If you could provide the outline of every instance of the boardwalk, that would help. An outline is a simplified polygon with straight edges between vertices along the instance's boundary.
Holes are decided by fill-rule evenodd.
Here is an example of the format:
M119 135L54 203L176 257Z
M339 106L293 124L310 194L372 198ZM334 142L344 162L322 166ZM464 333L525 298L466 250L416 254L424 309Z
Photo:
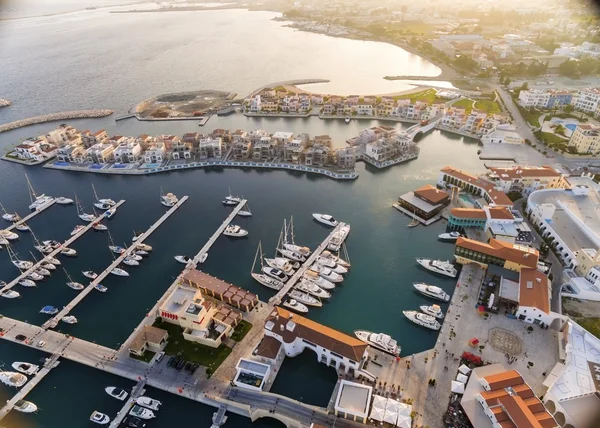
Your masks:
M95 218L94 221L90 222L82 229L76 234L71 237L67 240L58 248L51 253L43 256L43 257L40 261L36 263L29 269L25 271L20 275L12 281L7 284L3 287L2 291L8 290L17 285L19 281L40 267L42 264L47 263L45 258L52 257L56 257L60 252L63 248L67 247L78 239L82 236L93 227L94 224L100 221L104 218L104 213ZM118 208L118 207L125 203L125 200L121 200L114 206Z
M110 273L113 269L119 266L121 262L133 252L139 244L141 244L189 198L188 196L184 196L172 207L156 222L136 240L135 244L127 248L125 252L119 255L112 264L111 264L102 272L66 306L58 313L54 317L49 319L43 326L45 328L54 328L63 317L65 316L94 289L97 284L101 283Z
M17 226L27 222L29 220L45 210L55 204L56 199L52 199L52 200L41 206L37 209L25 217L14 223L10 226L5 229L6 230L11 231Z
M122 408L111 422L108 428L118 428L120 424L131 409L135 403L138 397L142 396L145 392L144 385L145 387L146 383L144 379L140 379L134 387L128 399L125 403Z
M269 304L274 305L279 305L285 296L290 292L292 288L310 266L314 263L317 258L327 247L336 232L338 232L345 223L340 222L327 237L312 253L302 265L286 283L282 289L274 296L269 300Z
M46 360L46 362L42 368L37 372L31 380L30 380L8 401L0 411L0 420L2 420L14 407L17 402L24 399L27 395L50 371L52 369L58 366L58 354L55 354Z

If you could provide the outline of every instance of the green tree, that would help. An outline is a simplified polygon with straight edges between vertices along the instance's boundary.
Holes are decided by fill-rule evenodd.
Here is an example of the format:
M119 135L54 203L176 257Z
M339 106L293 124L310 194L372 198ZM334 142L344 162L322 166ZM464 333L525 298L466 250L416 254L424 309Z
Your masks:
M578 71L578 66L577 62L569 59L559 65L559 73L562 75L572 77L577 75Z
M597 60L590 58L585 58L581 60L580 61L578 65L578 70L581 75L588 75L595 71L598 67L599 63Z
M521 90L528 90L528 82L524 82L521 87Z
M570 104L566 106L565 105L564 111L567 113L572 113L574 111L574 107Z

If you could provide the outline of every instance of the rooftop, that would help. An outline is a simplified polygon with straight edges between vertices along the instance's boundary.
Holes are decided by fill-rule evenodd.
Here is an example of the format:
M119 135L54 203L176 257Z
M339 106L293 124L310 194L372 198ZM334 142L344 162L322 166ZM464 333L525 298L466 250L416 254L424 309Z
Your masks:
M519 264L531 268L536 268L539 258L539 252L533 248L517 244L513 244L493 238L490 239L489 243L485 243L463 237L459 237L456 242L456 246L479 252Z
M448 193L445 192L429 184L427 184L415 190L414 194L421 197L425 199L430 203L434 205L438 204L445 199L449 197Z
M528 166L515 166L508 168L502 168L490 167L489 170L503 180L509 180L539 177L559 177L562 175L553 168L547 165L539 167L535 166L532 167Z
M262 357L270 359L275 359L279 352L281 347L281 343L276 339L270 336L264 336L259 345L256 349L256 355Z
M513 203L503 191L496 189L494 183L482 179L450 166L448 166L441 169L441 172L454 177L478 187L484 189L492 200L494 204L505 206L513 206Z
M335 407L341 411L355 415L367 416L368 415L372 392L372 387L349 381L343 380L340 385Z
M425 212L431 212L442 204L437 204L433 205L415 196L414 192L408 192L400 196L400 198L407 202L411 205Z
M463 219L467 218L472 219L487 219L486 213L483 209L467 208L452 208L449 213L454 217Z
M533 268L523 268L520 273L519 294L519 306L534 307L546 313L550 312L549 294L550 282L547 276Z
M131 343L129 347L132 350L140 351L146 343L151 343L158 344L162 340L167 338L169 333L165 330L152 326L145 326L136 336Z

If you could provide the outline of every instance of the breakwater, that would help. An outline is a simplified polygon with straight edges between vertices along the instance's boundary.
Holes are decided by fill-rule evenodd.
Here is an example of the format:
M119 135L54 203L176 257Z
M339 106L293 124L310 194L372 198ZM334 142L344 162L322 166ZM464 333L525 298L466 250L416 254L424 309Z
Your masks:
M41 123L63 120L86 118L98 118L108 116L114 112L111 110L82 110L78 111L69 111L43 115L11 122L0 126L0 133L23 127Z
M0 99L0 107L6 107L11 105L13 103L9 100L3 99Z

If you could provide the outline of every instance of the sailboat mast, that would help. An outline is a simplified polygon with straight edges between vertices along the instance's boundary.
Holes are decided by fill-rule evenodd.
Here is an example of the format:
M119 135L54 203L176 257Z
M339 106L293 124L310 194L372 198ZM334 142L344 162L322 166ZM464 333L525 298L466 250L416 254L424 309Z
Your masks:
M251 270L251 273L255 272L254 271L255 266L257 258L259 253L260 245L260 241L259 241L255 255Z
M262 245L260 241L259 240L259 245L260 255L261 269L263 266L263 258Z
M34 190L28 177L26 173L25 175L26 179L30 196L31 203L32 203L37 199L37 195L36 195Z
M293 219L293 215L291 215L290 222L290 231L291 243L294 244L295 244L294 236Z
M277 257L277 251L280 247L281 248L282 241L285 242L284 233L285 235L286 227L286 221L284 218L283 226L281 231L280 234L276 248L274 257Z
M92 182L92 186L94 195L96 202L98 202L98 198L95 188L94 184Z

